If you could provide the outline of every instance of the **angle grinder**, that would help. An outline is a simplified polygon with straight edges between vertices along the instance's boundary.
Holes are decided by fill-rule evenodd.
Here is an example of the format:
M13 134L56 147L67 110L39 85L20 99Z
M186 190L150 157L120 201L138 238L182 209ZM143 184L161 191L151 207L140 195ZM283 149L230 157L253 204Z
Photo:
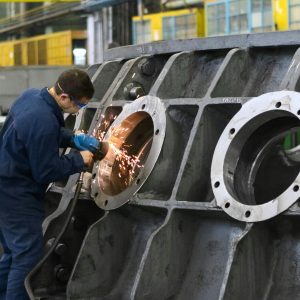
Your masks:
M109 149L109 144L108 142L100 141L99 143L99 147L97 149L94 153L94 158L93 156L94 161L99 161L103 159L106 155Z

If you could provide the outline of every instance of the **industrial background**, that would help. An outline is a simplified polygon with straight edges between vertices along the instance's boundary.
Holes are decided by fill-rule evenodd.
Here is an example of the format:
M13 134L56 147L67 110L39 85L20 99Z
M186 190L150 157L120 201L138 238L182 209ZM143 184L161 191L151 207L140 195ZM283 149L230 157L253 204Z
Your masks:
M121 0L117 1L99 0L88 0L83 2L43 3L0 3L0 66L52 65L91 64L98 63L103 60L103 51L112 47L144 43L162 40L195 38L199 37L270 31L278 31L300 28L300 3L296 0L228 0L220 1L204 0L163 0L159 1L139 0Z
M146 1L89 0L82 2L47 2L0 3L0 102L2 123L13 100L27 87L50 86L61 71L74 65L87 70L95 87L95 95L88 105L76 115L65 116L66 126L73 130L81 130L113 145L104 159L95 163L82 178L77 174L49 186L46 195L46 218L43 224L45 255L27 277L26 286L31 300L261 300L300 299L300 204L300 158L295 149L300 143L300 30L300 0Z
M227 0L221 1L203 0L162 0L158 1L140 0L85 0L87 1L49 2L6 2L0 3L0 113L5 114L14 98L19 92L6 73L12 74L15 66L17 80L22 83L19 87L27 86L32 83L37 87L41 87L53 80L62 68L74 65L86 67L103 61L104 51L110 48L134 44L142 44L161 40L188 39L200 37L271 31L282 31L300 28L300 2L296 0ZM24 71L24 66L29 66L28 71L33 66L41 66L47 75L38 76L32 81L31 72ZM52 66L47 72L44 66ZM6 66L10 68L7 72ZM58 65L59 70L55 71Z

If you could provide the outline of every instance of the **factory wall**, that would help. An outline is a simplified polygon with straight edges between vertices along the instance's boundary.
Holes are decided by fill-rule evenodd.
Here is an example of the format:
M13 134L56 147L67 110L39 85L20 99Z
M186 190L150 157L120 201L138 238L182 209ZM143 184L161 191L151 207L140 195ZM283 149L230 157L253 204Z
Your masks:
M21 67L16 67L0 68L0 114L6 114L9 108L12 103L22 92L28 88L40 88L53 85L59 74L69 67L63 66L29 66L25 68Z

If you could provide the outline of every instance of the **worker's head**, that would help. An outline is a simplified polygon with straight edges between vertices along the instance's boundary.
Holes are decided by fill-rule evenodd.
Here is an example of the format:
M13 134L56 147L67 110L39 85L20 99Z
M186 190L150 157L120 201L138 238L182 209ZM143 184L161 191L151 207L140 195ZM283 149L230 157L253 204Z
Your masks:
M79 69L74 68L65 71L60 75L56 82L54 86L54 90L56 95L56 100L61 109L66 113L74 113L78 112L78 110L86 105L92 97L94 93L94 88L90 78L87 73Z

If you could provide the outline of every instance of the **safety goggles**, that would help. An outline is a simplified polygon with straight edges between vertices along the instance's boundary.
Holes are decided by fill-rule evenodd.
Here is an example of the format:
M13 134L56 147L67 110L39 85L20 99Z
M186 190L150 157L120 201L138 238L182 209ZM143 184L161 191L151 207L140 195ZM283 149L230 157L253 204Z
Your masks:
M82 108L86 106L88 104L86 103L82 103L78 101L80 100L78 100L74 97L72 95L68 94L71 100L72 101L80 108Z

